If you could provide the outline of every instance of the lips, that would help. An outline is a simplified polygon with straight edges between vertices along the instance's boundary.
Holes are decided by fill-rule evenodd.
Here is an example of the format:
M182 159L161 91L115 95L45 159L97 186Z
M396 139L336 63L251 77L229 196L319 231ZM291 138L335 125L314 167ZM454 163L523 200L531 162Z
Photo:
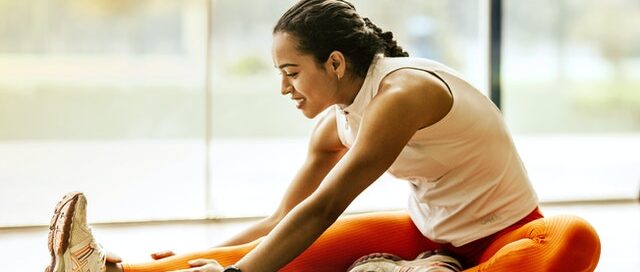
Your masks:
M290 98L296 103L296 108L300 109L303 105L303 104L306 100L306 99L302 97L298 98L292 98L294 97Z

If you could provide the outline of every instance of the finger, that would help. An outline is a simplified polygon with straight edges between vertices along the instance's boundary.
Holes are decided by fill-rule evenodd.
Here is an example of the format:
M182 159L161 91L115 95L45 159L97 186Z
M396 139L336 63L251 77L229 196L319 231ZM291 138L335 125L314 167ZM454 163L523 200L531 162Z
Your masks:
M157 252L151 254L152 258L162 258L174 255L175 254L171 251L169 250L166 250Z
M157 260L172 256L176 255L175 254L174 252L169 250L164 250L166 251L162 251L154 253L151 254L152 259Z
M196 259L188 262L188 264L192 267L198 267L203 266L209 264L218 264L217 261L209 259Z
M122 258L117 255L111 252L107 252L106 255L106 261L110 263L118 263L122 262Z

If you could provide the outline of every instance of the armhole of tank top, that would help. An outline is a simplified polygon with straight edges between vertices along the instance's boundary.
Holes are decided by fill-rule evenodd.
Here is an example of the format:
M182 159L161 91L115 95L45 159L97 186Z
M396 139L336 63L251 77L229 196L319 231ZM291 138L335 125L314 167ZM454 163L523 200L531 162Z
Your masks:
M441 76L436 73L437 72L427 70L423 70L432 75L441 81L447 88L452 97L453 100L454 98L454 96L450 86L449 85Z
M348 147L346 143L346 135L344 135L344 131L341 129L346 125L341 123L342 122L346 122L346 120L344 120L344 116L339 113L340 109L336 106L335 105L334 112L335 110L336 123L335 123L338 136L339 139L343 146Z
M454 106L456 103L456 96L454 95L452 90L450 86L437 72L418 67L405 66L403 67L399 67L392 70L391 70L385 74L385 77L394 72L403 69L412 69L414 70L423 71L435 77L443 83L446 87L450 94L452 98L452 103L451 107L447 113L443 118L444 119L449 117L451 112L454 108ZM421 128L417 131L422 131L429 127L423 127L425 128ZM375 92L374 97L377 93L379 88L375 90ZM442 122L442 118L440 121L436 122L436 124ZM379 84L382 82L383 77L382 77Z
M454 95L449 84L439 75L434 71L427 70L422 68L416 67L404 66L406 67L399 67L389 71L384 76L380 78L380 82L377 84L380 85L383 79L390 74L399 70L406 69L410 69L427 72L428 73L435 77L443 83L447 88L447 89L452 96L452 99L455 99ZM374 93L373 96L377 95L379 88L376 88Z

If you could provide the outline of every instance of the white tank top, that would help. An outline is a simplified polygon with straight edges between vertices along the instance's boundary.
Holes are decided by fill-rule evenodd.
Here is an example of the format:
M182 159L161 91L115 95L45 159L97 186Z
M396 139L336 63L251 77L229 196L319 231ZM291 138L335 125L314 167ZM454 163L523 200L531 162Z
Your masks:
M452 69L433 61L415 58L386 58L377 55L370 67L362 87L350 106L335 106L338 131L341 142L347 147L351 147L355 141L363 114L371 100L377 93L382 79L391 72L406 68L426 71L440 78L449 88L453 98L452 108L442 120L415 133L388 170L395 177L409 181L411 190L408 207L411 218L424 236L435 242L460 246L492 234L521 220L538 206L538 200L500 112L488 98L464 80Z

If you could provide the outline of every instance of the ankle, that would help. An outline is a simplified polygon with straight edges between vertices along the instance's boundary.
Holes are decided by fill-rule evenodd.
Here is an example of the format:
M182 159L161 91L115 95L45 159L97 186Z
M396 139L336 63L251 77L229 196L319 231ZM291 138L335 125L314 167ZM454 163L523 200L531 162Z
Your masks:
M106 267L106 271L104 272L124 272L124 271L121 264L107 263Z

